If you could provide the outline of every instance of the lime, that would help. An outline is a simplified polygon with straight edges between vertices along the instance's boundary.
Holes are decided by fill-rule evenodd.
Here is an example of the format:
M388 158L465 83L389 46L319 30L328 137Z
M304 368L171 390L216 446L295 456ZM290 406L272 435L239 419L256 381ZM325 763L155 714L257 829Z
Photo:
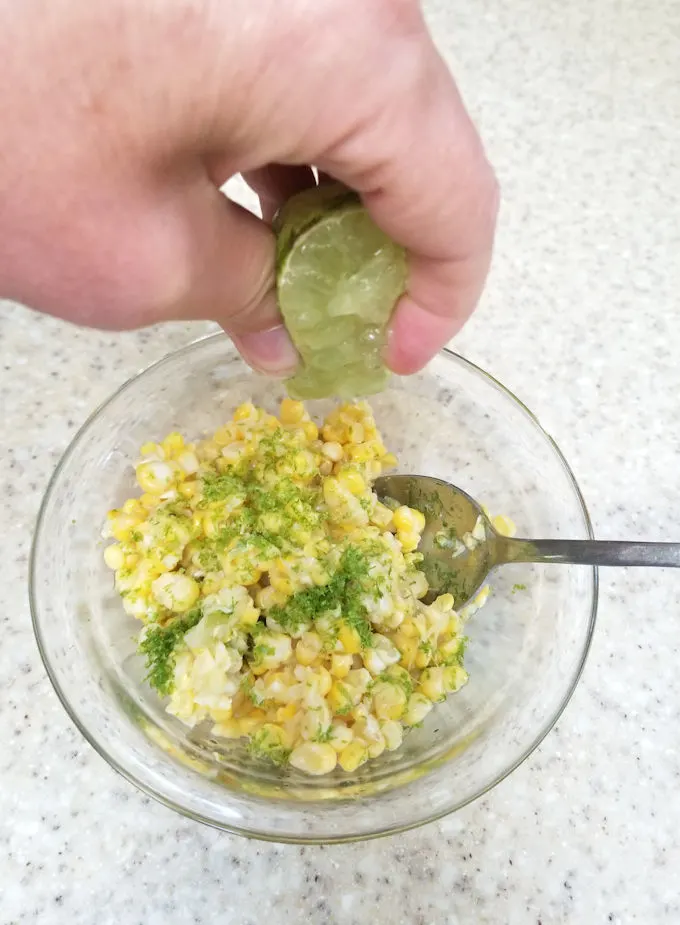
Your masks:
M303 399L337 396L347 398L376 392L385 387L389 374L381 359L387 323L396 303L406 286L406 252L375 225L356 193L339 184L328 184L306 190L291 197L278 212L273 224L277 239L277 290L279 306L287 328L302 360L301 369L286 383L292 398Z

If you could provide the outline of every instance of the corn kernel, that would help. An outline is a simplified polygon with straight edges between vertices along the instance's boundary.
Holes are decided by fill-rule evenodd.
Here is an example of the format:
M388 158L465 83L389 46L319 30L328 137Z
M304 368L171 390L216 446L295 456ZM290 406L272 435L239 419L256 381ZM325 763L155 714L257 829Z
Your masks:
M398 538L399 542L404 552L411 552L418 548L420 541L420 536L416 533L408 532L398 532Z
M415 667L419 669L425 669L429 665L430 659L430 655L420 647L415 657Z
M338 441L330 441L323 444L321 451L324 456L329 460L333 462L339 462L343 457L343 447Z
M295 656L298 663L307 666L311 665L320 653L322 646L322 642L317 633L311 632L305 632L295 646Z
M162 445L167 457L171 456L184 447L184 440L181 434L177 432L172 432L162 441Z
M329 744L338 752L342 752L350 743L354 737L352 729L342 723L338 722L331 725Z
M338 758L335 749L328 743L312 742L308 741L294 748L290 754L289 761L292 766L306 773L314 775L320 775L328 773L335 768Z
M340 679L345 678L352 667L353 657L351 654L346 654L334 653L331 657L331 663L330 672L333 677Z
M342 486L351 492L355 496L363 493L366 488L366 484L359 472L354 469L344 468L338 473L338 480Z
M504 536L513 537L516 532L516 526L510 518L503 515L497 515L492 520L492 524L498 533Z
M387 720L381 724L381 731L385 744L386 750L392 751L400 747L403 740L403 729L400 723L394 720Z
M158 602L171 611L180 613L189 610L196 602L200 593L200 589L196 581L187 575L180 573L171 572L163 574L152 583L152 590L154 597Z
M351 772L355 770L368 759L368 751L365 743L359 740L354 740L345 748L339 754L337 760L341 768L346 772Z
M443 669L443 682L445 690L450 693L457 691L467 683L468 679L468 672L461 666L448 666Z
M144 492L148 492L154 494L161 494L168 490L172 485L174 480L174 470L168 463L155 460L138 464L136 471L136 476L138 483Z
M195 480L186 480L180 485L178 490L181 497L188 499L195 497L198 493L199 489L199 483Z
M125 555L120 545L114 544L106 547L104 551L104 560L106 565L113 570L117 570L123 567L125 563Z
M415 692L409 699L406 710L402 719L404 724L410 726L416 725L422 721L432 709L433 703L421 693Z
M361 642L359 634L356 628L344 625L339 629L338 638L346 654L358 654L361 650Z
M242 735L250 735L254 730L263 725L266 720L266 714L260 710L254 710L249 715L245 716L238 720L239 728Z
M377 739L368 743L368 752L369 758L376 758L384 752L386 745L384 737L382 735Z
M281 423L288 425L293 425L301 422L305 413L304 403L288 398L284 398L281 402L279 416Z
M387 681L377 681L372 690L373 704L373 709L375 714L378 719L387 720L394 720L399 719L402 715L406 706L407 700L406 692L400 687Z
M276 721L282 723L290 720L294 718L298 710L298 704L295 702L291 702L286 705L278 708L276 712Z
M328 693L327 699L333 714L346 714L353 705L352 693L349 687L344 683L340 681L334 681Z
M387 453L380 459L382 470L384 470L396 467L398 463L398 461L395 455L391 453Z
M443 612L449 611L453 608L454 602L454 598L452 594L447 593L438 597L437 598L434 603L437 608Z
M236 408L233 415L233 420L236 422L242 422L251 418L255 409L251 402L245 402Z
M303 430L308 441L311 442L317 440L319 435L319 431L317 426L311 421L305 421L303 424Z
M158 451L162 449L154 442L146 442L141 446L140 450L140 454L145 457L150 456L160 455Z
M444 699L445 695L444 676L444 669L440 667L431 667L423 671L420 677L419 691L432 702L436 702Z

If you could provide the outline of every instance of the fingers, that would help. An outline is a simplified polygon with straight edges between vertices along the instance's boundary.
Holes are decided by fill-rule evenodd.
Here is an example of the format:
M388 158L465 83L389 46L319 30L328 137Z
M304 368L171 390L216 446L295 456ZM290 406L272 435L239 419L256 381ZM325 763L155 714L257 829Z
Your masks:
M162 220L163 260L167 272L175 272L176 284L168 289L163 317L216 320L227 331L248 363L255 368L272 375L287 375L297 366L298 356L283 326L276 302L274 269L275 245L271 229L254 215L227 199L206 177L187 188L157 217Z
M315 179L311 168L304 166L291 166L273 163L259 169L245 172L243 176L244 180L259 197L263 220L270 223L279 208L289 197L305 188L315 185Z
M393 316L386 358L392 370L404 374L417 371L458 331L476 306L490 265L498 201L497 185L479 138L467 114L449 72L424 31L407 58L400 49L401 72L407 75L406 82L382 108L382 114L351 136L319 166L359 191L376 224L409 250L409 291L400 301Z

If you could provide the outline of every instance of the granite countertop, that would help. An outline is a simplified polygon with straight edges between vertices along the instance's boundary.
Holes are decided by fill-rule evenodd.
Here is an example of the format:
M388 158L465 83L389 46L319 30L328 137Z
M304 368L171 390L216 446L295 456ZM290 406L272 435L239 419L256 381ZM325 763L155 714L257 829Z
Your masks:
M412 925L528 925L679 922L680 804L680 682L678 678L680 572L611 571L602 575L600 614L594 644L581 684L558 726L524 765L486 797L440 823L378 842L323 848L288 847L246 841L194 824L143 796L114 773L79 736L56 700L36 651L27 604L27 559L33 523L47 479L70 438L94 406L136 370L205 331L205 326L172 325L125 336L82 331L9 304L1 310L2 568L0 623L0 925L21 922L134 925L281 922ZM560 444L580 480L599 537L680 539L676 508L680 433L680 71L680 6L672 0L636 4L610 0L573 2L441 0L428 6L432 26L485 133L505 193L495 268L483 306L455 345L525 398Z

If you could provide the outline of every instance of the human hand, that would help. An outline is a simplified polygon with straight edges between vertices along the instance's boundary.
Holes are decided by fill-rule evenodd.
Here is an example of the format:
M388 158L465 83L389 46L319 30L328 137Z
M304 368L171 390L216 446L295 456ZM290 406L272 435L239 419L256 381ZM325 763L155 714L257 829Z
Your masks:
M427 32L416 0L174 0L113 0L101 4L83 0L22 1L0 0L0 59L3 63L0 109L3 143L0 153L0 294L77 323L122 330L168 319L212 319L225 327L249 363L267 372L285 374L297 359L281 323L274 294L274 239L268 222L285 197L314 181L309 163L359 191L375 222L409 251L409 286L392 319L387 362L401 374L417 370L463 325L479 298L489 266L497 206L497 186L479 140L452 81ZM227 199L218 188L239 171L261 198L263 222Z

